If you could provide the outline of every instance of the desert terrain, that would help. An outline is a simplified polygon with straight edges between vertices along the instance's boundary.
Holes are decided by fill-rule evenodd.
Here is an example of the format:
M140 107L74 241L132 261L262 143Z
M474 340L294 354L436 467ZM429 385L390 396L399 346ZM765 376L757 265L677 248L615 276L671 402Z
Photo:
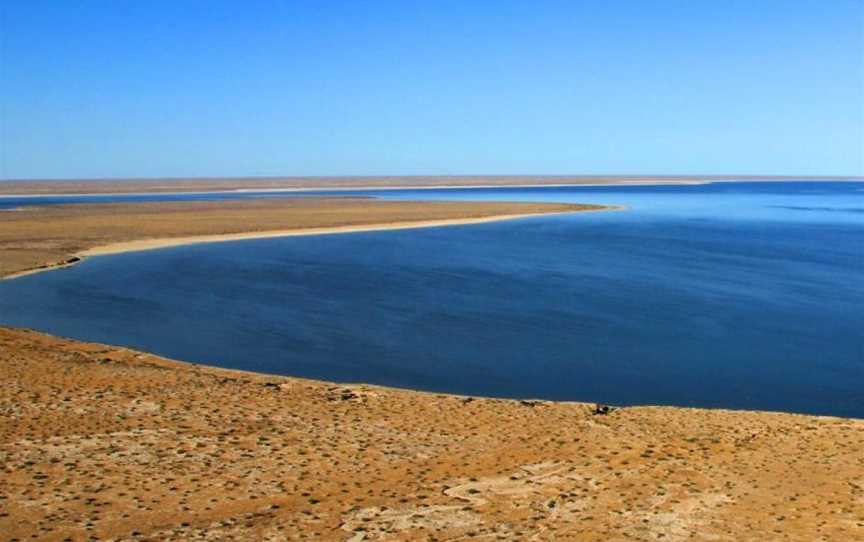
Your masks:
M864 420L766 413L650 407L622 408L595 415L593 405L471 398L244 373L181 363L118 347L82 343L19 329L0 328L0 470L0 532L4 541L125 540L589 540L851 541L864 539Z
M98 247L158 239L154 246L165 246L166 238L188 243L198 236L216 240L226 235L269 236L304 230L320 233L326 230L379 229L449 223L467 223L541 214L604 209L598 205L492 202L430 202L388 201L360 198L281 198L217 201L112 203L26 206L14 211L0 212L0 277L55 267L79 260L79 255Z

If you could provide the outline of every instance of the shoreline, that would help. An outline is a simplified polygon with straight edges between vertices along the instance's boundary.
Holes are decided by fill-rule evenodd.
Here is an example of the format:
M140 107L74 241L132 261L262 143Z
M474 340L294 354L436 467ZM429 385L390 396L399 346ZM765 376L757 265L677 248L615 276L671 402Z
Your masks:
M864 177L848 176L707 175L701 176L572 176L568 175L512 176L481 175L477 176L442 176L298 177L201 177L179 178L111 178L85 179L0 179L0 198L20 197L25 198L85 196L139 196L173 194L218 194L284 192L322 192L455 189L533 188L554 187L592 187L694 185L721 183L826 182L864 182Z
M300 193L372 191L427 190L490 189L533 188L560 188L636 186L700 185L724 182L760 182L760 181L712 180L698 180L664 181L624 181L613 183L567 183L545 184L496 184L457 185L387 186L361 186L353 187L341 186L319 187L253 188L240 188L187 191L108 192L51 193L17 194L0 193L0 198L18 198L31 199L59 197L106 197L129 196L192 195L228 194L291 193ZM777 181L761 181L763 182L779 182Z
M285 193L331 193L365 191L435 190L489 189L547 188L614 187L655 186L689 186L728 183L766 183L789 182L807 182L811 180L804 178L774 179L743 179L729 178L727 179L686 179L678 180L670 179L644 180L624 180L615 182L555 183L482 184L461 184L439 185L431 184L414 186L408 185L375 185L311 187L307 186L262 188L218 188L210 190L168 190L125 192L69 192L47 193L0 193L0 198L18 198L31 199L61 197L97 197L183 195L234 194ZM863 183L864 179L849 178L814 179L815 182L842 182Z
M674 404L650 403L626 404L598 403L587 400L569 399L548 399L532 396L519 397L488 395L476 395L375 383L359 380L353 381L333 380L226 367L205 362L188 361L163 355L146 350L111 343L93 342L32 328L12 326L0 323L0 332L5 331L38 335L51 340L102 346L112 349L124 350L138 357L152 358L162 366L172 370L187 371L214 376L239 376L254 380L290 382L300 382L311 386L351 388L417 395L430 399L452 399L467 402L477 401L500 402L528 407L561 405L588 408L598 405L610 407L611 412L635 409L649 409L703 412L732 415L737 414L798 417L819 419L827 421L864 423L864 417L854 417L781 410L764 410L715 406L686 406Z
M590 403L487 398L257 373L175 360L124 347L59 338L41 332L0 326L0 371L7 386L0 387L0 408L10 413L0 421L0 439L8 466L0 529L9 538L57 541L68 539L286 539L286 533L314 533L315 540L360 541L479 538L517 540L537 532L549 539L640 540L709 538L721 540L754 539L857 540L864 531L861 509L861 458L851 452L864 446L864 420L794 413L662 406L632 406L599 410Z
M627 206L617 205L604 205L597 208L566 211L507 214L468 218L408 221L389 223L376 223L361 225L325 227L295 228L280 230L209 235L186 236L144 239L106 244L85 249L70 255L63 261L1 276L0 280L10 280L39 273L71 267L90 257L151 250L197 244L228 242L261 239L319 235L329 235L455 226L488 223L538 217L593 212L618 211L626 210Z

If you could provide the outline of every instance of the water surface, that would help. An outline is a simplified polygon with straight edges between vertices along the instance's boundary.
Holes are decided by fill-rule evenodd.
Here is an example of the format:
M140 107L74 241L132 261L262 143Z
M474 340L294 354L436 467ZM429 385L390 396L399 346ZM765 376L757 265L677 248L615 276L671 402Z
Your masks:
M0 322L76 338L124 345L180 359L240 369L341 381L357 381L438 391L506 397L533 397L626 404L661 404L777 410L864 417L864 183L735 183L688 186L362 191L358 194L411 199L485 199L626 204L630 211L534 218L467 226L217 243L93 258L73 268L0 282Z

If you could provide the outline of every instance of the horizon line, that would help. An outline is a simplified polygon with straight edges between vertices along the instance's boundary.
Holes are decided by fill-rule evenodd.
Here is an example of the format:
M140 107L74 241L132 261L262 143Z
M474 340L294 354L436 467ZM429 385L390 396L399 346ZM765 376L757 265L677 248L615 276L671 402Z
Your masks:
M86 181L108 182L113 181L157 181L210 180L265 180L288 179L415 179L454 178L568 178L591 179L707 179L711 180L726 179L745 179L834 180L843 179L864 181L864 175L837 175L765 174L715 174L597 174L584 173L574 174L496 174L492 173L474 174L465 174L382 174L354 175L350 174L336 175L223 175L163 176L105 176L83 177L20 177L0 178L0 182L63 182Z

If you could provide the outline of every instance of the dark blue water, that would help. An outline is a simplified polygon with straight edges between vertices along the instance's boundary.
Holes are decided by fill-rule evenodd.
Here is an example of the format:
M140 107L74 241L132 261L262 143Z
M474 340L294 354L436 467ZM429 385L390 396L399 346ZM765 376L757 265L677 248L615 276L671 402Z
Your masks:
M357 381L449 392L506 397L536 397L625 404L664 404L790 411L864 417L864 183L734 183L697 186L406 191L386 193L386 197L575 201L628 204L630 211L537 218L469 226L219 243L94 258L72 268L0 282L0 322L83 339L124 345L181 359L241 369L343 381Z

